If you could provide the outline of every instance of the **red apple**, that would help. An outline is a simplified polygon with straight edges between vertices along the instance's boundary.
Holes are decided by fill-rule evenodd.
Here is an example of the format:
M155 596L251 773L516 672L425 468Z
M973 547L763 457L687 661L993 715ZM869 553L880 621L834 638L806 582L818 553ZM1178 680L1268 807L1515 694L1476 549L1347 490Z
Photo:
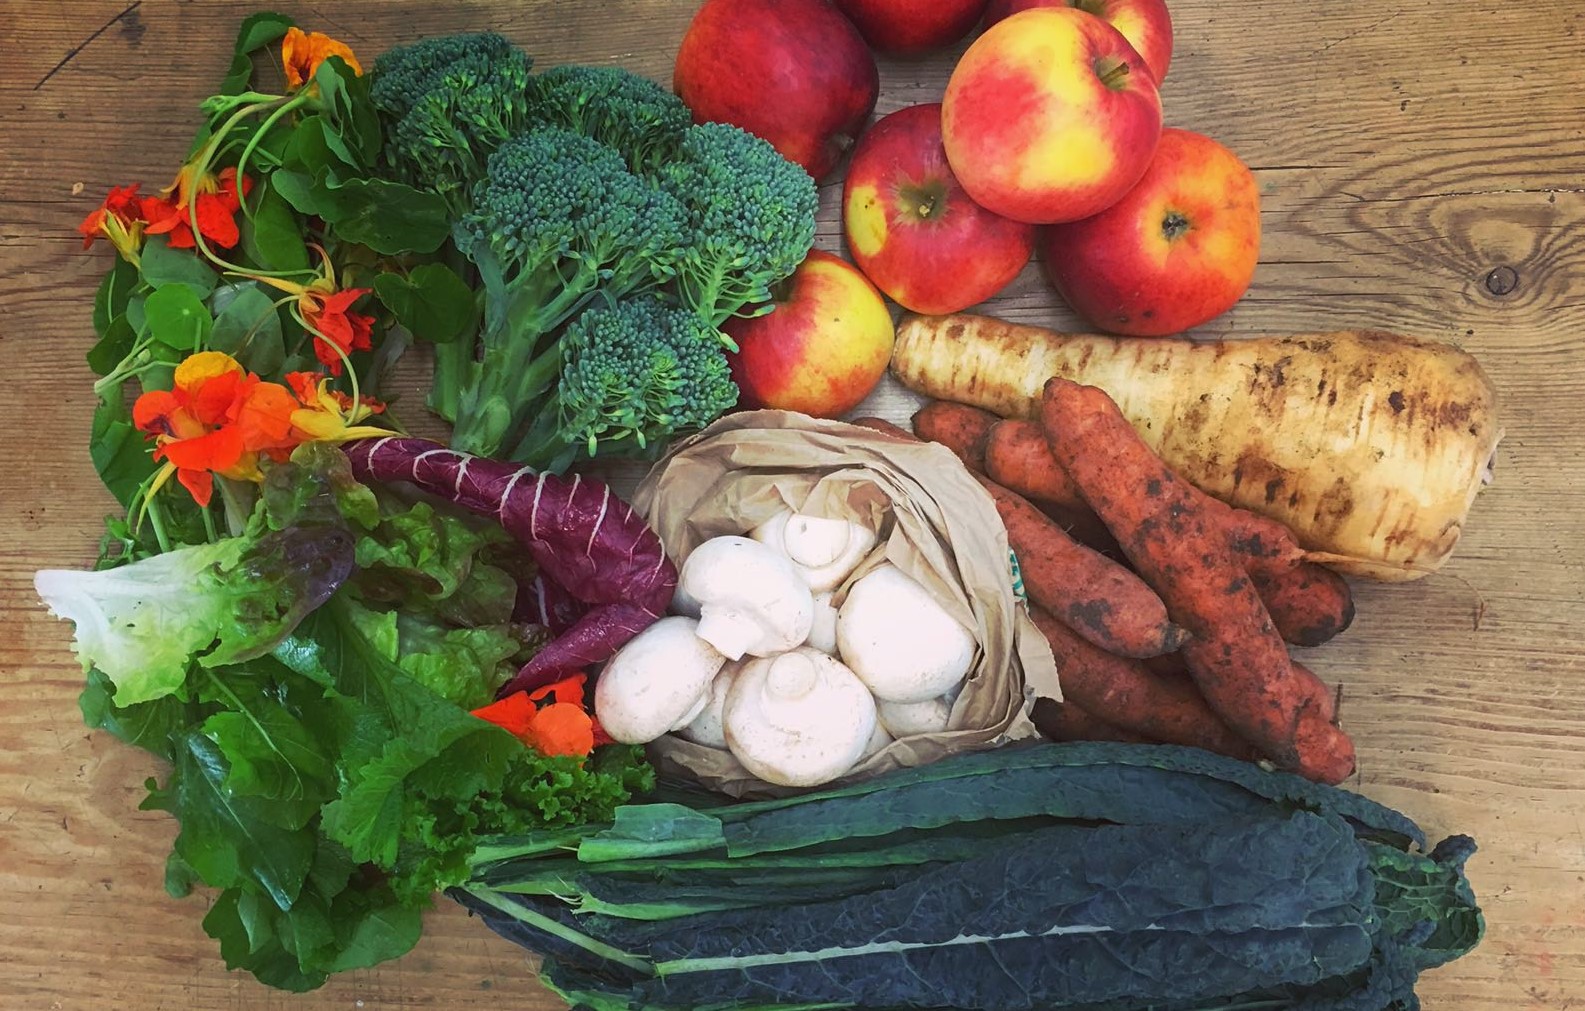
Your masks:
M986 6L986 0L835 0L838 7L856 26L867 42L878 51L901 56L913 56L949 46L963 38L974 28Z
M950 76L943 102L943 140L949 163L968 194L980 205L1014 220L1042 224L1079 220L1104 210L1130 189L1145 172L1160 134L1163 117L1156 82L1140 57L1117 30L1105 21L1071 7L1029 9L996 23L971 45Z
M1046 229L1041 241L1048 274L1069 305L1093 325L1117 334L1165 337L1197 326L1230 309L1249 287L1257 263L1261 227L1257 184L1250 170L1227 148L1204 135L1169 127L1163 134L1149 169L1137 185L1116 204L1094 217Z
M884 293L910 311L934 315L957 312L993 296L1017 276L1034 252L1035 227L994 214L971 201L952 173L942 146L940 104L927 104L899 110L881 119L860 141L847 172L844 190L844 232L853 260Z
M889 365L895 330L882 296L857 268L830 253L815 249L778 291L772 311L752 318L734 317L722 329L737 342L740 350L729 355L733 376L740 388L739 407L784 409L832 419L853 409L874 389Z
M828 0L707 0L696 14L681 43L674 68L673 88L692 111L696 122L726 122L760 136L820 181L834 169L867 123L879 93L878 71L873 56L856 29Z
M1172 24L1165 0L989 0L985 13L985 24L987 28L1012 14L1038 7L1074 7L1101 18L1119 30L1145 61L1159 83L1164 80L1170 64L1173 48Z

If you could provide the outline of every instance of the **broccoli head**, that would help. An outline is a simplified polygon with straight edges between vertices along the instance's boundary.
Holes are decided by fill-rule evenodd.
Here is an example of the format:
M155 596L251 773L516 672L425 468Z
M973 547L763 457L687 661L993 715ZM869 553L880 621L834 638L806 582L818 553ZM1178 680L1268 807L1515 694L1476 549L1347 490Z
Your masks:
M542 127L510 139L490 157L485 176L473 189L470 209L457 222L452 233L458 249L476 265L485 294L484 347L477 382L469 385L458 408L452 445L485 456L500 450L506 438L525 425L533 403L555 380L561 360L540 347L540 337L556 329L597 293L615 299L664 284L673 276L686 229L686 214L671 195L629 172L620 154L590 138L558 128Z
M531 59L496 33L474 33L434 38L383 53L375 62L370 97L386 124L385 161L400 179L410 184L439 193L458 211L464 208L474 182L483 175L488 158L500 144L531 125Z
M512 458L538 468L560 470L579 456L632 455L662 444L674 434L704 427L737 404L738 392L716 331L693 312L648 294L610 303L596 302L570 323L560 339L561 377L553 400L547 403Z
M653 172L672 157L691 122L691 112L679 98L652 81L619 68L564 65L548 69L534 78L535 114L542 122L586 135L623 153L630 170L641 173Z
M812 248L818 199L815 181L799 166L786 160L766 141L727 124L708 123L690 127L684 135L675 158L661 169L661 185L676 196L688 215L688 244L680 253L676 271L681 300L715 327L749 307L770 301L772 286L791 274Z

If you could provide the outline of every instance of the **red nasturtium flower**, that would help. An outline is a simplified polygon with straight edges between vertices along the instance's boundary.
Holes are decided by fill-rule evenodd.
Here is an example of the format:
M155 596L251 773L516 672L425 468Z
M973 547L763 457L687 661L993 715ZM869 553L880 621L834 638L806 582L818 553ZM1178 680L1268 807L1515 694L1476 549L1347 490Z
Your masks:
M89 249L96 237L105 236L124 259L135 264L146 222L142 212L142 199L138 195L139 183L124 187L113 187L101 205L85 217L77 229L83 237L83 249Z
M248 481L261 481L260 456L283 461L296 446L307 441L343 441L387 434L384 430L354 424L383 408L370 400L352 410L350 403L327 390L328 380L313 373L292 373L292 388L260 380L226 353L210 351L192 354L177 367L172 391L147 391L133 404L134 425L155 439L154 459L166 462L150 489L150 496L174 475L200 506L207 506L212 498L214 475Z
M579 673L558 682L530 691L517 692L482 708L473 711L472 715L498 725L541 753L552 756L564 755L587 756L596 745L611 742L584 706L585 674Z
M318 331L322 338L313 340L313 348L317 359L324 364L332 375L339 376L342 370L342 357L325 340L331 341L345 353L371 349L374 317L350 311L352 304L373 289L362 288L324 293L316 291L311 284L299 297L299 305L305 322Z
M193 248L195 244L189 208L196 207L198 230L206 241L225 249L233 248L241 237L235 217L241 206L237 191L235 167L227 167L216 174L197 175L195 164L189 163L181 168L172 184L162 191L161 197L142 197L142 211L148 234L167 234L170 248ZM245 175L242 180L242 193L244 197L251 191L252 180Z
M339 56L355 74L362 75L362 68L347 45L326 35L316 32L305 33L296 27L288 28L282 44L282 63L288 89L297 90L312 79L320 64L331 56Z

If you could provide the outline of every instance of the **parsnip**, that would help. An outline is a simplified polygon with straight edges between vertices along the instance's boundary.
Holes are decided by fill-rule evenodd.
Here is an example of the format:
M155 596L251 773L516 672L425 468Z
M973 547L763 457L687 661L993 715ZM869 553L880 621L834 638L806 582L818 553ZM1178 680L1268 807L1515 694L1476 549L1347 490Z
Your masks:
M960 315L941 317L906 316L898 329L891 369L904 385L931 398L953 400L1017 418L1035 417L1045 381L1055 375L1106 390L1150 447L1184 478L1230 504L1270 516L1288 525L1315 558L1349 574L1389 581L1417 579L1441 567L1455 546L1472 503L1486 479L1501 434L1496 393L1475 358L1453 346L1374 330L1206 342L1064 334L984 317Z

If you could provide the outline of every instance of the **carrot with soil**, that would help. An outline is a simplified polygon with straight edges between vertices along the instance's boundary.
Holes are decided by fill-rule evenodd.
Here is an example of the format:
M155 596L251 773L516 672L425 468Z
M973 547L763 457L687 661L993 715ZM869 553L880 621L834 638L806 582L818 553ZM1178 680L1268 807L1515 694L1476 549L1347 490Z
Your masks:
M1031 720L1043 736L1056 742L1111 741L1130 743L1160 743L1107 722L1070 700L1059 701L1043 697L1035 700L1031 713Z
M1188 637L1184 629L1169 620L1166 605L1146 583L1123 566L1076 542L1056 523L1025 500L983 477L979 479L991 494L1006 529L1009 544L1018 559L1028 597L1092 643L1114 655L1136 658L1156 656L1179 649Z
M1210 707L1277 765L1327 783L1342 782L1354 769L1354 745L1332 722L1312 683L1297 672L1247 573L1236 560L1222 527L1186 483L1153 454L1105 391L1058 378L1047 383L1040 416L1054 454L1113 533L1139 573L1161 594L1171 616L1193 635L1181 654Z
M949 401L932 401L915 413L911 419L914 432L919 438L944 445L953 451L971 471L983 474L986 470L986 445L989 434L999 420L997 416L981 409Z
M1089 509L1072 480L1053 457L1038 423L1014 419L1001 420L992 428L985 444L985 473L994 481L1040 505L1053 505L1071 511L1089 513Z
M1188 745L1246 760L1254 758L1252 747L1211 710L1191 680L1180 677L1161 677L1151 673L1142 661L1114 656L1088 642L1038 606L1031 609L1031 617L1052 648L1058 664L1064 698L1113 725L1162 743Z

